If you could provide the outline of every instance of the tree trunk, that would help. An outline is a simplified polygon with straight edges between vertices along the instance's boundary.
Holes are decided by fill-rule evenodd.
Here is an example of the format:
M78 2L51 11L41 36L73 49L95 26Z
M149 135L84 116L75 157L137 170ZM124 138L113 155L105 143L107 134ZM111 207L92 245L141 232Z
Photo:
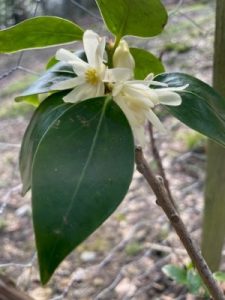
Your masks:
M225 234L225 149L214 142L208 140L207 167L207 174L205 192L205 202L203 226L202 252L211 269L214 271L219 269ZM225 0L217 0L216 17L216 24L214 57L213 80L214 87L225 99Z

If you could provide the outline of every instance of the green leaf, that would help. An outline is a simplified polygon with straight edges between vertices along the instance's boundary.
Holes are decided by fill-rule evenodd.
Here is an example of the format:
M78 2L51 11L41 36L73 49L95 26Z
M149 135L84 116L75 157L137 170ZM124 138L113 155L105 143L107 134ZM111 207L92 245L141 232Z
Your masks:
M90 235L116 208L120 203L125 195L131 181L134 164L134 144L131 129L125 116L116 104L105 97L84 101L74 105L61 115L50 127L40 142L34 158L32 177L32 193L33 219L39 262L41 278L42 283L46 283L62 260L78 245Z
M55 57L56 56L54 56L50 58L46 65L46 70L50 69L52 67L59 62Z
M32 104L32 101L37 100L35 101L39 104L39 99L38 95L41 94L51 93L55 91L53 89L52 87L55 83L68 79L75 77L76 75L71 65L63 62L54 63L54 57L52 57L47 65L47 71L27 89L21 94L15 98L15 101L20 102L24 101ZM78 51L74 53L76 55L83 60L86 61L86 56L84 52L82 51ZM53 65L50 67L51 63Z
M218 94L214 89L205 83L200 80L188 75L181 73L165 73L159 75L155 77L155 80L166 83L172 87L178 87L186 84L190 84L185 90L177 92L182 96L182 104L179 106L165 106L170 113L185 124L191 128L203 134L222 145L225 146L225 99Z
M193 269L189 270L188 269L187 276L187 286L189 291L193 294L199 294L201 288L205 289L204 288L201 278L197 272Z
M61 62L59 62L49 69L36 81L27 89L21 94L15 98L15 101L19 102L24 101L29 102L31 96L33 96L33 98L37 95L46 93L53 92L52 86L56 83L64 80L72 78L76 76L71 66L65 63Z
M164 67L160 60L152 54L149 52L143 49L137 48L130 48L130 51L135 60L135 71L134 69L135 75L135 79L143 80L149 73L153 73L156 75L165 71Z
M56 119L67 109L72 105L67 103L67 104L62 101L62 97L66 94L64 93L56 93L51 96L41 103L34 113L34 114L28 126L24 135L21 147L19 159L20 171L22 181L23 185L22 194L24 195L30 189L31 185L32 167L34 155L39 144L41 139L44 135L47 130Z
M225 282L225 272L218 271L218 272L213 273L214 278L219 282Z
M40 48L73 42L77 40L81 40L83 35L83 30L79 26L72 22L68 20L57 17L49 16L40 16L42 17L37 17L26 20L16 25L6 29L0 31L0 53L8 53L23 50L29 49Z
M183 266L182 268L171 264L167 264L169 265L165 265L162 269L163 273L174 280L176 283L186 285L187 283L187 271Z
M96 0L98 6L103 17L105 23L109 30L116 36L120 38L123 36L128 35L143 37L151 37L160 34L167 22L167 13L165 8L159 0L115 0L111 1L105 0Z

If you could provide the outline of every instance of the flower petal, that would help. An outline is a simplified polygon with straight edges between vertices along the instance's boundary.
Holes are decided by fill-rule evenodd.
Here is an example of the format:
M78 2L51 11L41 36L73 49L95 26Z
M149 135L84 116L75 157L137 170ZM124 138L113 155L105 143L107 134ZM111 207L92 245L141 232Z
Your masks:
M78 86L69 93L63 98L64 102L76 103L77 102L90 98L89 93L90 95L90 88L88 84L84 83L84 84Z
M131 69L125 68L114 68L112 69L108 69L106 72L104 80L106 82L124 82L130 79L133 75L133 73Z
M95 60L95 67L97 68L101 68L101 67L103 63L105 50L106 41L105 37L102 37L99 42L99 45L97 46Z
M71 79L70 79L59 82L53 85L52 88L54 90L64 90L76 87L76 86L81 84L84 83L85 79L81 77L76 77Z
M136 127L132 127L133 132L136 146L142 146L140 147L144 148L146 139L145 136L145 127L143 126L134 126Z
M69 62L72 66L75 73L76 74L79 76L85 75L84 74L85 72L89 66L89 65L78 57L74 57L76 58L74 60Z
M154 75L154 73L149 73L145 78L144 80L147 81L153 81Z
M128 68L132 70L134 70L135 66L135 61L129 50L129 47L126 41L125 40L121 40L113 55L113 65L114 67L123 68Z
M121 82L122 83L118 83L113 86L112 92L112 96L115 97L119 96L119 94L123 88L123 83Z
M138 106L138 102L139 103L148 107L152 107L153 109L154 105L155 105L159 103L158 96L155 92L155 91L142 84L132 84L134 85L129 84L125 84L124 87L123 92L131 98L133 98L133 100Z
M156 90L172 91L182 91L188 87L190 85L188 84L185 85L177 87L170 87L167 85L168 86L164 88L160 88Z
M82 75L84 74L86 69L87 69L89 65L85 62L82 60L77 56L69 51L65 49L59 49L56 53L56 59L60 60L72 65L74 72L78 75Z
M74 103L88 99L97 97L105 95L104 94L104 84L95 85L87 84L89 83L84 83L80 85L79 85L63 98L64 101Z
M62 49L57 50L55 57L58 60L67 62L72 61L73 61L76 55L69 51L65 49L61 48Z
M156 81L152 80L154 81L145 81L149 84L147 85L159 86L167 88L168 86L168 84Z
M83 35L83 42L84 48L87 58L89 65L93 67L96 67L96 59L97 61L97 65L99 62L99 60L103 61L103 55L105 47L105 39L100 37L98 34L91 30L86 30Z
M153 125L154 126L161 132L164 133L166 133L166 131L163 125L159 119L156 115L152 110L149 110L147 113L147 118Z
M97 97L104 96L105 92L105 87L103 82L99 82L96 86L96 90L95 97Z
M176 106L180 105L182 102L182 100L179 94L171 91L166 90L164 91L163 89L159 90L155 89L157 90L155 90L158 96L159 100L160 103L163 104L167 105Z

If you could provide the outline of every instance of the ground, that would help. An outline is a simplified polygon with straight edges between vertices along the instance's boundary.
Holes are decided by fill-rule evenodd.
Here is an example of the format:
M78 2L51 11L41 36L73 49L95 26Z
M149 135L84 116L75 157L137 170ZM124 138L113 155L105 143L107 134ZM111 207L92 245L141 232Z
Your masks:
M82 300L95 299L137 299L141 300L152 299L198 299L189 293L186 288L175 283L162 273L162 267L170 262L181 266L189 261L185 251L160 208L155 203L155 197L141 175L136 170L127 196L119 207L109 219L65 260L57 270L50 283L44 289L40 284L36 259L31 214L31 198L30 194L23 198L20 194L21 184L18 168L18 159L19 149L23 134L34 109L28 105L14 102L14 97L35 79L35 75L20 70L10 74L0 82L1 87L0 128L0 149L1 153L0 170L0 271L15 281L19 287L38 300L57 299L78 299ZM130 39L131 44L135 43L161 56L167 71L178 71L188 73L210 83L212 70L214 17L214 5L209 1L188 1L177 6L172 1L168 6L170 13L169 25L161 36L147 41ZM203 189L205 173L206 149L206 139L183 125L161 109L159 113L168 131L168 135L160 135L155 131L156 143L160 152L165 170L172 192L184 221L195 242L200 245L203 204ZM37 51L26 53L22 56L21 66L41 72L47 59L55 53L55 48L43 52ZM9 56L0 55L1 74L15 66L18 60L18 55ZM145 152L152 167L157 172L150 145L147 141Z

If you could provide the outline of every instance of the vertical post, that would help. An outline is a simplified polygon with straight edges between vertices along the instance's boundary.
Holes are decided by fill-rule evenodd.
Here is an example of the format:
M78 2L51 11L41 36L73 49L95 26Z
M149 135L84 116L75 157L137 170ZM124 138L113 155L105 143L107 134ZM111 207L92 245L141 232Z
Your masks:
M207 166L206 170L207 174L206 178L205 197L205 202L203 223L202 252L211 269L214 271L219 269L223 244L225 235L225 149L214 142L208 140L207 159ZM225 98L225 0L217 0L216 15L216 29L215 34L214 55L213 84L214 88ZM223 112L223 113L225 117L225 112Z

